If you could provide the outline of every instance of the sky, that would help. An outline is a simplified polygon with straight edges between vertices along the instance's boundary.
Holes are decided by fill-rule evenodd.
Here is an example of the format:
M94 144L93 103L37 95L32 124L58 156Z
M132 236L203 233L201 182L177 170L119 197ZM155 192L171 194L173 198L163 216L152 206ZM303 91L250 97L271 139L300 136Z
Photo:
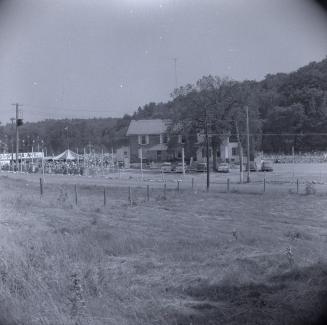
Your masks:
M215 75L239 80L250 79L261 80L268 74L293 71L310 62L324 59L327 54L327 20L325 14L315 1L307 0L13 0L0 0L0 122L7 123L14 114L14 103L21 103L25 121L35 121L50 118L68 118L117 117L132 113L139 107L151 102L164 102L171 99L170 95L175 87L195 82L204 75Z

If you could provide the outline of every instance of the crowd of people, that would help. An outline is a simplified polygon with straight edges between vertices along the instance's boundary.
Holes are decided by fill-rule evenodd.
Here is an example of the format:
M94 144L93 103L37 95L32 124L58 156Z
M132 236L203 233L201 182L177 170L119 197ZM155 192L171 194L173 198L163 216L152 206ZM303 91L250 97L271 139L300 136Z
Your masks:
M50 160L44 162L44 172L47 173L62 174L83 175L84 173L84 167L82 163L82 165L76 161L71 160L71 161ZM38 170L42 169L42 161L38 163Z
M89 168L95 168L102 167L106 168L110 167L114 165L114 160L111 154L87 154L83 157L85 157L85 166L87 166Z
M106 170L110 169L115 168L115 164L111 155L107 154L106 155L96 154L89 154L84 156L84 160L83 158L71 160L41 159L34 159L34 161L28 160L23 160L19 162L18 171L34 173L39 172L44 170L44 173L55 174L81 175L90 174L98 174ZM3 170L12 171L16 171L17 167L15 162L9 162L2 165L1 168Z
M67 160L43 159L45 160L38 159L33 161L29 160L24 160L19 163L18 171L34 173L44 171L44 173L54 174L83 175L93 175L102 174L115 171L121 167L118 162L114 162L112 156L109 154L103 155L89 154L84 156L84 159L81 158L76 160ZM263 159L268 159L277 163L322 163L327 162L327 153L316 152L318 153L304 153L291 155L275 154L263 154L259 156ZM1 165L1 170L16 171L17 167L14 161Z
M111 156L105 155L96 155L85 155L85 159L73 160L48 160L44 161L44 172L47 173L61 174L80 175L85 175L87 170L87 174L97 174L104 170L114 167L114 164ZM42 162L39 161L38 165L38 169L42 168Z

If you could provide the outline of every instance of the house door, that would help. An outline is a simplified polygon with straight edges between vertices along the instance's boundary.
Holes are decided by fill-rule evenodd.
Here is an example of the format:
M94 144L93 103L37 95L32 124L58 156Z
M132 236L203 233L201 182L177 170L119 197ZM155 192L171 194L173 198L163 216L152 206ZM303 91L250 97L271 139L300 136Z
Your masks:
M157 161L161 161L162 157L162 152L161 151L157 151Z

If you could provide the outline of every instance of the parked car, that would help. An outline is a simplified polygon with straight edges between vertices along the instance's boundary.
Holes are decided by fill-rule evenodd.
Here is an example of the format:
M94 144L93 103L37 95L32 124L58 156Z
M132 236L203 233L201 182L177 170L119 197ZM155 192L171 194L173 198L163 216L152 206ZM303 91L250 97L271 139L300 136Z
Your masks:
M220 163L217 168L217 172L224 173L229 173L230 169L230 167L228 163Z
M205 163L197 163L196 167L196 171L199 172L206 172L207 170L207 164Z
M161 167L161 171L165 173L168 173L172 171L172 164L169 162L165 162L163 163L162 163Z
M269 172L273 171L273 163L270 161L265 160L264 162L263 160L261 167L261 171Z
M230 170L231 169L235 169L239 170L240 166L240 164L235 162L231 162L229 165Z
M250 161L250 172L256 172L257 170L257 166L255 162L254 161ZM245 166L245 171L249 170L248 169L247 163Z
M191 172L196 172L197 170L197 162L195 162L193 161L188 167L188 171Z
M183 173L183 163L176 163L178 164L174 166L172 170L173 171L177 173ZM184 162L184 168L185 172L188 172L189 170L186 164Z

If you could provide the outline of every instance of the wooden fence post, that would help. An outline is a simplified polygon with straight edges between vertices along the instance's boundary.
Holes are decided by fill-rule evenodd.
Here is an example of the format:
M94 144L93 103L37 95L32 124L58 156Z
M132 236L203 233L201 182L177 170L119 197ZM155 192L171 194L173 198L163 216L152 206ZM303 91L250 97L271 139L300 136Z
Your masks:
M150 199L150 187L151 186L147 185L147 201L151 200Z
M40 196L43 196L43 181L41 177L40 180Z
M166 183L164 183L164 198L166 201Z
M106 205L106 188L104 185L103 192L103 197L104 201L103 202L105 207Z
M77 185L76 183L74 187L75 197L75 205L79 204L78 203L78 194L77 189Z
M263 191L265 194L266 190L266 178L264 178L264 182L263 184L264 188Z
M131 186L129 186L129 193L128 197L130 205L132 205L132 193Z
M180 180L177 180L177 191L180 192Z
M194 190L194 177L192 177L192 190Z
M227 178L227 193L231 192L230 191L230 180L231 179Z

